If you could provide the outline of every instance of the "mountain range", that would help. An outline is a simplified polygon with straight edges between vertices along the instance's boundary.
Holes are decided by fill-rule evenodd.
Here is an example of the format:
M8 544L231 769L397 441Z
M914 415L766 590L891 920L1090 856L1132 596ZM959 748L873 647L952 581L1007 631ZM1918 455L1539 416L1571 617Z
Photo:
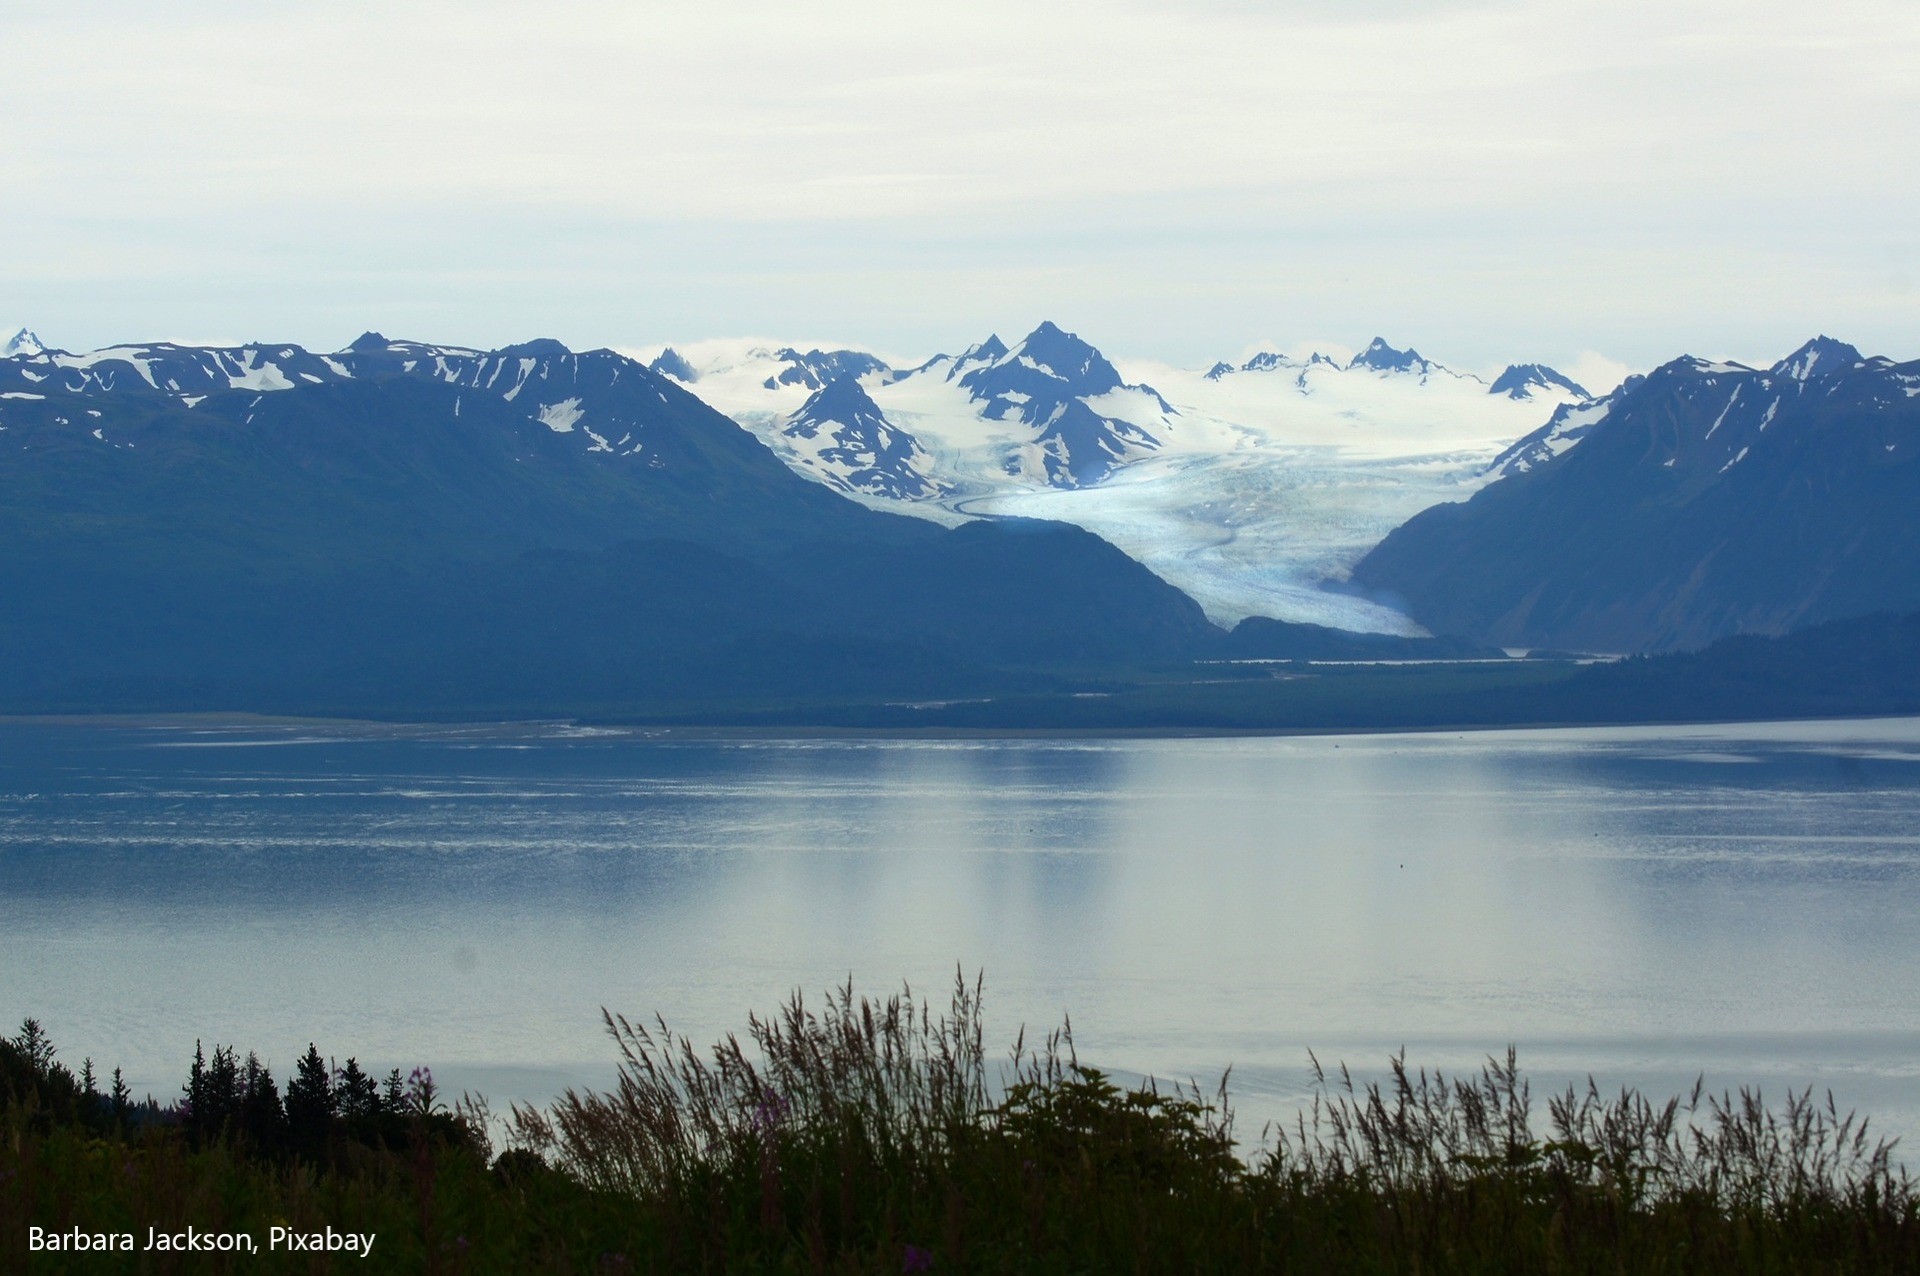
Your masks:
M1251 615L1411 636L1421 632L1403 613L1320 585L1345 573L1390 530L1428 505L1469 495L1490 477L1487 467L1503 449L1541 425L1560 404L1586 402L1584 390L1541 364L1511 365L1492 384L1377 338L1350 359L1316 352L1297 358L1270 348L1200 370L1111 359L1082 337L1045 321L1011 346L997 336L898 367L869 351L721 340L640 352L652 365L750 429L796 471L866 504L950 522L967 517L1026 516L1070 522L1093 530L1199 600L1216 623L1230 624ZM837 379L810 393L806 387L831 372Z
M365 335L341 350L147 343L67 353L21 330L0 354L0 706L255 707L429 712L851 695L914 698L1045 688L1196 661L1497 659L1498 646L1617 652L1693 649L1732 634L1775 634L1872 611L1920 608L1920 363L1895 363L1821 336L1768 368L1684 357L1596 398L1550 367L1515 363L1489 383L1378 339L1351 358L1264 350L1197 370L1111 360L1078 336L1046 322L1011 347L996 337L904 367L855 349L709 343L633 355L536 340L491 351Z
M1560 409L1548 424L1515 444L1494 463L1499 478L1462 503L1437 505L1400 526L1353 568L1352 584L1400 607L1436 632L1469 635L1499 644L1623 652L1689 649L1735 633L1775 634L1842 617L1920 606L1920 363L1864 357L1850 345L1820 336L1767 369L1683 356L1626 383L1599 401Z
M796 475L752 436L668 378L625 356L537 341L490 351L391 340L370 332L339 352L317 353L282 343L213 348L156 343L74 354L20 341L0 366L0 678L0 704L20 707L245 708L470 712L729 695L812 695L855 690L924 695L1038 677L1048 668L1183 658L1217 633L1194 603L1098 538L1070 525L1013 520L950 527L864 508Z

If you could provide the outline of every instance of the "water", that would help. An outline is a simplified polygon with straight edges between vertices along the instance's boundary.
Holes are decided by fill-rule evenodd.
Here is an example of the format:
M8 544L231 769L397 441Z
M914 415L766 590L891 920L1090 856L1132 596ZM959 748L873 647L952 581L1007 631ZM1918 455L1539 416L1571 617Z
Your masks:
M601 1006L713 1038L799 989L944 989L958 969L986 972L990 1037L1073 1018L1081 1056L1124 1073L1214 1080L1228 1063L1245 1126L1290 1110L1308 1086L1307 1049L1372 1070L1403 1045L1413 1061L1461 1068L1513 1042L1538 1084L1585 1076L1669 1093L1692 1084L1829 1087L1895 1133L1920 1134L1920 719L1711 727L1232 739L769 739L514 728L0 723L0 1017L40 1017L71 1063L123 1064L137 1093L176 1093L197 1037L259 1050L281 1076L308 1042L379 1068L429 1063L443 1083L525 1100L611 1075Z

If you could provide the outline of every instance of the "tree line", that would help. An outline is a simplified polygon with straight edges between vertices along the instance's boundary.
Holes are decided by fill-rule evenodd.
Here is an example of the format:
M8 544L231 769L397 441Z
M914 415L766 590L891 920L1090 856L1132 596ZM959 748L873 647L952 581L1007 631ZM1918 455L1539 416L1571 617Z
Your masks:
M30 1123L43 1130L73 1124L97 1134L125 1134L149 1127L174 1127L195 1146L242 1145L249 1153L274 1159L317 1159L350 1145L387 1149L403 1147L423 1120L443 1135L458 1135L463 1123L450 1113L427 1067L416 1068L404 1077L398 1067L376 1079L353 1057L338 1065L310 1042L283 1088L255 1051L242 1058L236 1046L215 1043L210 1055L198 1040L179 1098L163 1106L151 1096L135 1102L120 1067L115 1067L104 1088L90 1056L76 1072L56 1057L57 1051L41 1022L29 1016L12 1038L0 1038L0 1099L22 1109Z

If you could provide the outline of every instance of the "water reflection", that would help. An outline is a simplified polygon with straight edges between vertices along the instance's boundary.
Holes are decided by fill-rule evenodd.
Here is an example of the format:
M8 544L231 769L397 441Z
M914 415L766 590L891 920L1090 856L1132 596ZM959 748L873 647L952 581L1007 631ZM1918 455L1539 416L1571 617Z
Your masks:
M1321 738L1084 740L729 740L518 729L0 725L0 1014L40 1016L73 1051L124 1064L139 1084L170 1092L197 1036L260 1048L279 1067L310 1039L385 1066L421 1061L508 1098L606 1075L597 1008L664 1015L699 1037L719 1034L798 987L941 985L957 967L988 971L991 1020L1007 1033L1073 1012L1084 1052L1125 1071L1208 1075L1229 1064L1256 1115L1298 1095L1306 1046L1365 1062L1404 1042L1418 1057L1455 1066L1515 1040L1543 1078L1597 1068L1611 1079L1667 1087L1706 1069L1721 1081L1827 1082L1898 1124L1917 1125L1913 1063L1920 1040L1920 720L1748 727Z

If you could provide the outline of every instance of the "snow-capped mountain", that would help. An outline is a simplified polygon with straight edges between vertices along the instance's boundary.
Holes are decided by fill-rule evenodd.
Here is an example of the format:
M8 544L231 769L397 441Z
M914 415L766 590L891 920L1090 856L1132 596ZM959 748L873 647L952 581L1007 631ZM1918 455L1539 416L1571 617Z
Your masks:
M705 342L661 351L652 363L751 428L800 471L842 491L885 499L964 499L1012 486L1070 489L1096 484L1121 467L1158 449L1172 409L1151 386L1129 384L1095 347L1047 321L1011 348L994 335L956 355L938 354L911 367L895 368L875 354L844 349L797 352L792 346ZM846 411L868 412L871 424L839 419L855 436L884 427L903 459L911 448L930 459L917 475L882 466L880 479L859 449L849 458L794 444L813 440L825 419L798 399L819 375L856 380L873 405L870 410L843 393L835 402Z
M1548 399L1569 394L1583 400L1591 397L1584 388L1553 368L1537 363L1508 365L1489 387L1489 393L1517 399L1531 399L1544 394Z
M1738 632L1772 633L1868 611L1920 606L1920 364L1863 357L1851 346L1820 336L1765 370L1686 356L1626 382L1602 400L1560 409L1547 427L1515 445L1493 469L1500 477L1465 503L1428 509L1388 537L1353 569L1356 584L1404 599L1413 616L1440 630L1505 644L1624 651L1692 647Z
M1578 443L1607 416L1610 400L1561 403L1545 425L1520 439L1496 457L1486 469L1489 480L1527 471L1550 461Z
M916 501L941 496L948 487L927 473L928 455L915 438L890 424L854 374L848 372L827 383L788 419L781 432L798 467L819 474L839 490L898 501Z
M873 408L842 403L835 421L861 443L844 455L827 453L828 415L806 410L804 388L783 379L798 343L708 341L641 353L655 366L751 429L798 471L878 508L907 509L938 520L1015 515L1060 519L1097 531L1196 597L1223 623L1254 614L1400 634L1419 630L1392 608L1321 588L1323 579L1340 577L1389 530L1436 501L1463 499L1488 479L1487 465L1515 440L1536 430L1559 403L1583 401L1576 387L1535 386L1528 397L1489 394L1486 382L1378 340L1356 357L1259 349L1202 370L1108 358L1090 343L1047 322L1011 347L994 335L956 354L899 362L861 351L822 349L835 358L867 355L880 365L858 379ZM885 428L892 450L867 447L876 428Z
M1411 348L1402 350L1392 347L1382 338L1376 336L1370 344L1349 362L1348 369L1365 369L1377 373L1394 373L1415 376L1423 379L1437 372L1460 375L1439 367L1425 359Z
M1141 422L1162 424L1173 411L1151 386L1126 384L1112 364L1093 346L1045 321L1016 346L987 361L984 352L999 344L997 337L969 352L975 357L949 370L949 378L968 391L982 417L994 421L1016 420L1035 429L1030 446L1006 457L1002 465L1010 475L1033 474L1037 451L1038 471L1052 487L1075 488L1099 482L1120 465L1158 449L1162 442Z
M542 708L707 696L978 692L1045 668L1192 657L1220 636L1194 602L1094 535L1060 524L973 523L956 529L863 508L798 475L753 436L666 377L612 350L577 352L545 339L489 351L366 335L331 354L271 343L215 348L146 342L79 354L42 348L0 360L0 707L344 710L378 707ZM849 376L850 412L887 448Z
M44 346L35 333L22 326L0 346L0 359L11 359L17 357L32 357L43 352Z
M1823 334L1815 337L1786 358L1775 364L1770 371L1776 376L1804 382L1818 375L1826 375L1862 362L1860 351L1850 344L1838 341Z
M0 364L0 380L31 387L43 384L74 394L142 389L181 400L199 400L214 392L238 389L266 392L289 389L298 383L320 384L349 374L338 361L289 345L253 345L225 348L159 343L116 346L78 354L47 347L23 330L25 341Z

